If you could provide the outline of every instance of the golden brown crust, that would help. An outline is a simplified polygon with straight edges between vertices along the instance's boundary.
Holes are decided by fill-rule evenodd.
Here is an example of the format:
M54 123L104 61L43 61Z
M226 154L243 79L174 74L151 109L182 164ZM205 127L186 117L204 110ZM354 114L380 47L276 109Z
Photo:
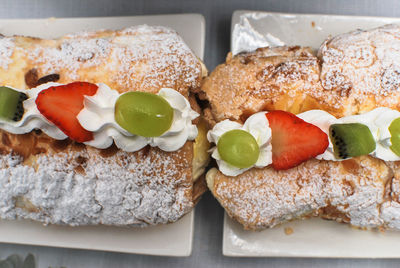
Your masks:
M2 84L24 89L36 86L35 77L39 80L47 76L56 74L60 77L57 82L66 83L73 81L83 81L97 83L101 82L120 92L133 91L144 91L152 93L157 93L161 87L167 87L175 89L188 98L189 90L199 88L203 74L201 62L190 50L176 32L164 27L158 27L138 26L116 31L107 30L69 35L56 40L45 40L37 38L19 36L2 38L2 43L10 42L9 46L12 53L7 62L0 57L0 67L5 67L0 74L0 80ZM37 74L29 77L31 83L26 83L26 76L32 72Z
M318 55L322 65L321 72L321 83L326 93L326 97L331 106L341 111L341 116L346 115L358 114L369 111L377 107L386 107L394 109L400 109L400 68L398 62L400 55L400 51L398 47L400 43L399 37L400 29L399 25L388 25L367 31L359 30L337 36L325 41L319 50Z
M226 118L237 121L244 121L249 115L262 110L285 110L296 114L311 109L322 109L330 111L322 96L315 93L323 91L319 79L320 69L318 61L309 48L295 47L279 47L275 48L261 48L249 53L242 53L233 57L229 54L225 63L218 66L203 83L202 88L205 97L210 103L211 111L206 111L209 121L218 122Z
M234 178L223 175L220 171L214 173L213 178L207 178L208 183L212 184L210 188L215 196L226 210L228 214L242 224L245 229L262 229L268 227L272 227L285 221L312 216L319 216L324 218L352 224L356 226L373 227L384 225L380 210L381 205L387 202L385 188L392 178L392 171L383 161L367 156L339 162L328 161L310 160L292 169L285 171L277 171L270 167L259 169L254 168Z
M0 166L2 170L2 187L9 190L11 196L1 196L2 203L8 198L12 198L14 209L18 207L17 217L34 219L48 223L77 225L86 224L131 225L142 225L173 222L189 211L204 191L200 178L194 185L192 173L193 142L187 142L184 147L174 153L168 153L156 148L146 147L137 152L129 153L118 150L115 146L102 150L74 142L68 139L60 141L55 140L39 132L21 135L15 135L0 130L2 142L0 146ZM130 208L124 202L134 196L140 197L140 201ZM73 191L88 191L84 200L76 200ZM87 213L84 206L91 206L88 210L92 213L91 217L79 215ZM156 202L157 198L163 201L158 205L150 205L145 202ZM120 202L109 204L109 198L117 198ZM29 188L22 191L18 187L11 184L22 184L20 186ZM4 185L5 174L9 174L9 182ZM165 203L165 198L172 198L172 204ZM107 211L112 211L116 214L111 219ZM74 185L73 190L69 189L69 179ZM117 193L105 192L116 187ZM155 211L165 214L154 216ZM67 206L78 207L75 211ZM56 189L51 188L53 184L58 185ZM49 207L48 202L55 203ZM151 193L146 185L150 185ZM10 161L17 161L10 165ZM82 178L88 182L81 182ZM10 214L5 213L2 217Z

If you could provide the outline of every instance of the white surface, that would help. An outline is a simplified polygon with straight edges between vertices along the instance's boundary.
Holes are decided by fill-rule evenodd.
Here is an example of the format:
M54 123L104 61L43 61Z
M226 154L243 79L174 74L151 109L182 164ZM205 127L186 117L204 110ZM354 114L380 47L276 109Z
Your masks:
M44 226L40 223L28 221L0 221L0 241L10 243L72 248L121 252L172 256L190 256L192 248L193 226L193 211L175 223L145 228L112 227L108 226L92 226L72 227L51 225L49 226Z
M313 219L293 221L277 227L259 232L245 231L242 226L230 218L225 213L223 237L223 254L227 256L254 256L307 257L358 258L400 258L398 247L400 240L400 232L390 231L383 233L376 231L363 231L352 228L348 225L319 219ZM389 23L400 23L400 18L361 17L320 15L308 15L256 12L251 14L245 11L237 11L233 14L232 23L232 31L235 27L235 24L240 22L252 31L251 36L260 36L259 43L265 42L264 45L275 45L281 43L292 45L310 46L316 50L329 35L335 35L358 29L367 29ZM245 42L239 42L236 34L231 37L231 48L240 51L244 49ZM284 230L287 226L293 229L293 234L287 235Z
M193 211L176 223L146 228L124 228L101 226L67 227L63 226L44 226L39 223L27 221L0 221L0 242L72 248L88 249L132 253L175 256L190 256L192 249L194 213ZM205 30L205 24L203 16L198 14L182 14L177 15L142 16L95 18L40 19L24 20L20 19L0 20L0 33L6 35L26 35L45 38L56 38L66 34L84 30L109 29L119 29L134 25L143 24L167 26L176 30L198 57L203 58L204 52Z

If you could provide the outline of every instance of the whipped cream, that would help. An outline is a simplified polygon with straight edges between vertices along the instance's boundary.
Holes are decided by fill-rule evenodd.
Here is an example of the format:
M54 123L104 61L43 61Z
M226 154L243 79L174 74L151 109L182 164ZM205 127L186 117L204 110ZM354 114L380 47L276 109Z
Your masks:
M212 156L216 161L219 167L219 170L224 174L228 176L236 176L253 167L261 168L267 166L272 163L271 128L270 130L269 123L264 112L259 112L249 117L246 121L244 125L229 120L225 120L216 124L213 129L208 132L207 137L210 143L218 144L219 138L226 132L237 129L245 130L251 134L255 139L260 149L259 157L256 163L252 167L246 168L238 168L233 166L221 159L221 157L216 146L211 149Z
M388 128L393 120L400 117L400 112L398 111L383 107L380 107L364 114L348 116L338 119L324 111L318 110L312 110L296 115L300 118L307 122L317 126L329 136L329 125L337 123L360 123L366 125L371 132L376 143L376 148L370 155L385 161L396 161L400 160L400 157L393 152L390 148L391 144L390 139L392 138ZM337 161L341 161L343 159L338 159L333 155L333 144L329 140L329 145L324 153L316 157L318 159Z
M16 89L12 87L8 87L16 91L24 93L28 96L28 99L23 102L23 106L25 111L21 120L17 122L13 121L8 121L0 118L0 129L4 130L13 134L25 134L30 132L35 129L39 129L49 136L57 140L62 140L68 137L56 126L45 118L40 112L37 108L35 101L37 96L39 92L52 86L57 86L61 84L50 82L29 90Z
M163 98L170 104L174 111L174 118L170 129L162 135L158 137L144 137L135 135L130 133L121 127L115 120L114 114L115 104L120 95L117 91L111 89L105 84L99 83L97 93L92 96L84 96L84 109L78 114L77 118L80 123L86 130L94 132L94 139L84 144L102 149L107 148L112 145L113 140L117 147L128 152L138 151L147 145L154 147L158 147L162 150L170 152L175 151L182 147L187 141L195 139L198 133L196 126L192 124L192 120L200 115L191 109L190 104L186 98L178 92L169 88L162 88L157 95Z
M329 136L329 129L331 124L360 123L365 125L369 128L376 143L376 149L369 155L387 161L399 161L400 157L393 152L390 148L391 144L391 135L389 131L389 127L393 120L400 118L400 112L388 108L382 107L363 114L349 116L338 119L327 112L320 110L312 110L296 115L301 119L318 127ZM257 142L260 148L260 155L258 160L254 166L244 169L237 168L227 163L221 159L216 146L211 149L212 156L216 161L222 173L229 176L236 176L253 167L264 167L272 163L271 131L268 120L265 115L268 112L260 112L249 117L243 125L227 119L215 125L213 129L208 132L207 137L210 142L217 144L220 137L226 132L236 129L241 129L247 131L253 135ZM316 158L322 160L340 161L344 160L335 157L331 140L329 138L329 145L323 154L316 156Z
M149 138L133 135L118 125L114 118L115 103L120 95L117 91L111 89L106 85L102 83L97 83L98 89L95 95L91 96L84 96L84 107L77 117L82 127L94 133L94 139L84 144L100 149L104 149L110 146L115 142L116 146L124 151L131 152L137 151L148 145L159 148L165 151L175 151L182 147L188 140L194 140L197 136L198 132L197 128L191 121L200 115L191 108L190 104L186 98L178 92L169 88L164 88L159 91L158 95L164 98L170 104L174 111L174 117L171 128L161 136ZM23 90L10 87L15 90L26 94L29 98L22 103L25 111L21 120L17 122L0 119L0 129L15 134L22 134L29 133L35 129L39 129L49 136L57 140L62 140L68 138L58 127L44 117L37 108L35 101L37 96L41 91L53 86L58 86L63 84L50 82L29 90Z

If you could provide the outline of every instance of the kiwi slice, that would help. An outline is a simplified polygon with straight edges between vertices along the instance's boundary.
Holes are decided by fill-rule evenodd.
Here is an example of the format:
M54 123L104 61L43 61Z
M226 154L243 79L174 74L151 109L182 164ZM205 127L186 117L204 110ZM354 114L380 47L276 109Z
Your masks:
M17 121L21 120L22 117L24 113L23 102L23 101L27 99L27 95L25 93L19 92L7 87L0 87L0 118L7 120Z
M329 129L329 134L332 144L333 144L334 154L336 158L343 159L354 157L362 155L366 155L374 151L376 147L376 144L372 134L368 127L366 125L358 123L347 123L345 124L332 124Z

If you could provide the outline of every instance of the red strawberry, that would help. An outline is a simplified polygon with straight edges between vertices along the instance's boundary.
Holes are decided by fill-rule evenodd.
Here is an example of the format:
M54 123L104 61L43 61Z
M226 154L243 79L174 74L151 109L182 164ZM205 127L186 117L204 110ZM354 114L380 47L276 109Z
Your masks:
M309 159L323 153L329 145L328 137L321 129L316 126L306 122L291 113L277 110L269 112L266 114L272 133L272 165L275 170L284 170L292 168Z
M38 109L49 121L53 123L62 131L74 141L81 142L89 141L93 139L93 133L84 129L80 124L76 117L84 107L84 95L91 96L97 92L98 86L94 84L85 82L74 82L69 84L51 87L40 92L37 97L36 104Z

